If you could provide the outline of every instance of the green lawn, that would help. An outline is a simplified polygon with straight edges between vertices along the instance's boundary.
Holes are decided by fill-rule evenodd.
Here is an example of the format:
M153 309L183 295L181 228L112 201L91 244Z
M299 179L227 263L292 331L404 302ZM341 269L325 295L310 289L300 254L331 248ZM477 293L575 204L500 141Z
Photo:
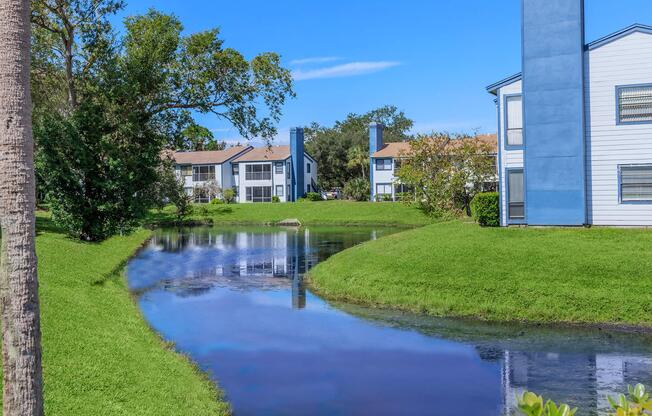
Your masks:
M311 271L310 282L317 292L331 299L385 307L390 307L441 316L471 317L500 321L525 321L547 323L596 323L652 327L652 231L641 230L596 228L589 229L481 228L474 224L455 221L431 225L382 238L337 254Z
M272 224L287 219L299 219L303 225L375 225L379 224L401 226L418 226L427 224L433 221L416 208L399 203L381 203L338 201L324 201L322 202L276 203L217 205L205 204L193 206L193 213L188 219L196 221L212 221L216 223L247 224ZM169 207L161 212L153 212L149 221L156 223L164 223L174 220L174 207Z
M38 223L37 251L39 262L40 294L42 306L43 361L44 371L46 414L51 415L213 415L228 414L228 406L220 398L220 394L211 382L186 359L164 344L144 321L136 304L128 292L123 274L123 267L126 261L149 236L149 232L141 230L127 237L116 237L100 244L90 244L72 240L59 233L44 216L39 216Z

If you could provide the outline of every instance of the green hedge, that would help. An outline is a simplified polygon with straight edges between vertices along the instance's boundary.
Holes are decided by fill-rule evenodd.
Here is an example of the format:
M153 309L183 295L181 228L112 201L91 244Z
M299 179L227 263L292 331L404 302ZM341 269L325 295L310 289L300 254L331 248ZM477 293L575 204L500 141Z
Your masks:
M498 227L500 224L499 201L499 194L495 192L489 193L481 193L476 195L472 202L471 207L473 217L481 226L494 227Z

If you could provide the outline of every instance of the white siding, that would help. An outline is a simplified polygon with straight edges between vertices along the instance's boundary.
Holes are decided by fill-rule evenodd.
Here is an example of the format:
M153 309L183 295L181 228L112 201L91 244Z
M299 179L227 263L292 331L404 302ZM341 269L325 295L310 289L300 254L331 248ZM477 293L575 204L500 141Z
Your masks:
M376 170L376 164L374 161L373 168L374 169L373 178L372 190L375 196L376 194L376 184L392 184L392 196L394 199L394 192L393 185L395 180L394 171L395 166L393 158L392 160L392 170ZM388 158L378 158L381 159L390 159Z
M499 183L502 224L507 224L507 220L506 179L506 170L510 168L523 168L523 150L505 150L505 115L504 110L505 95L518 94L522 94L522 83L520 80L514 82L499 89L498 94L498 144L500 147L500 158L498 168L500 173L500 183Z
M596 225L635 226L652 226L652 204L620 204L619 196L618 166L625 164L639 164L652 163L652 124L624 125L617 125L616 86L652 83L652 34L635 33L598 48L587 52L585 70L586 81L585 96L586 115L587 171L588 194L587 199L589 222Z

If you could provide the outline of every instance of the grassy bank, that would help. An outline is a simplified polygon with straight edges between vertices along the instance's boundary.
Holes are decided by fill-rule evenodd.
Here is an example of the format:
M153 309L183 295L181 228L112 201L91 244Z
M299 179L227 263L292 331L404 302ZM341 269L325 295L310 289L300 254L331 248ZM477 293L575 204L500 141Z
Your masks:
M139 231L127 237L116 237L100 244L88 244L66 238L43 216L38 221L37 251L39 260L40 291L42 308L43 354L46 413L50 415L206 415L227 414L228 405L219 400L219 394L211 382L188 361L165 345L143 320L136 305L129 295L122 271L125 262L149 236L148 231Z
M322 202L276 203L217 205L206 204L194 205L193 212L187 219L193 221L211 221L215 223L232 224L272 224L287 219L299 219L303 225L370 225L419 226L433 222L417 208L398 203L380 203L337 201L324 201ZM153 212L150 217L150 223L163 223L175 221L174 207L169 207L160 212Z
M385 307L392 307L440 316L472 317L500 321L527 321L547 323L595 323L652 327L652 232L644 230L603 229L497 229L481 228L471 223L452 222L431 225L373 241L335 255L311 271L310 281L317 291L329 298Z

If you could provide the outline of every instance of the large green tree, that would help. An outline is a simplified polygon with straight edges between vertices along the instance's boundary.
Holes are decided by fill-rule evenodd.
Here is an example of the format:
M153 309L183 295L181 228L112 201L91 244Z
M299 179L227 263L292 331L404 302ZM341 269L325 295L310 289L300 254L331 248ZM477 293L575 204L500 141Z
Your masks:
M97 36L80 36L73 50L93 58L73 58L73 62L85 62L89 67L73 64L73 94L70 81L56 83L56 79L67 79L68 64L64 61L48 61L55 76L44 76L43 80L62 87L67 102L55 104L45 100L40 105L49 109L39 112L36 127L40 176L53 210L54 218L72 234L86 240L99 240L118 232L129 230L143 217L156 198L152 191L159 175L163 149L184 140L184 134L196 126L191 116L192 112L210 113L229 122L245 137L272 138L286 98L293 95L291 72L281 67L279 55L264 53L248 61L237 51L224 47L217 29L184 36L182 24L176 17L152 10L144 15L125 19L126 33L119 41L106 22L99 26ZM60 10L68 10L74 14L83 13L84 8L75 8L71 4L106 4L107 13L113 10L107 0L50 0L55 4L67 4L71 9L48 7L48 19L65 24L67 17ZM58 43L46 36L49 43L64 50L67 42L63 37ZM47 42L38 45L46 56ZM37 0L47 5L48 0ZM50 30L41 28L42 34Z
M326 189L342 187L353 178L364 177L366 168L360 161L369 151L369 135L368 130L370 122L379 122L385 124L384 137L384 142L408 141L411 137L409 132L413 126L413 122L394 106L385 106L361 115L357 114L349 114L343 121L338 121L331 127L327 127L314 123L306 130L306 150L319 162L319 184L321 188Z

